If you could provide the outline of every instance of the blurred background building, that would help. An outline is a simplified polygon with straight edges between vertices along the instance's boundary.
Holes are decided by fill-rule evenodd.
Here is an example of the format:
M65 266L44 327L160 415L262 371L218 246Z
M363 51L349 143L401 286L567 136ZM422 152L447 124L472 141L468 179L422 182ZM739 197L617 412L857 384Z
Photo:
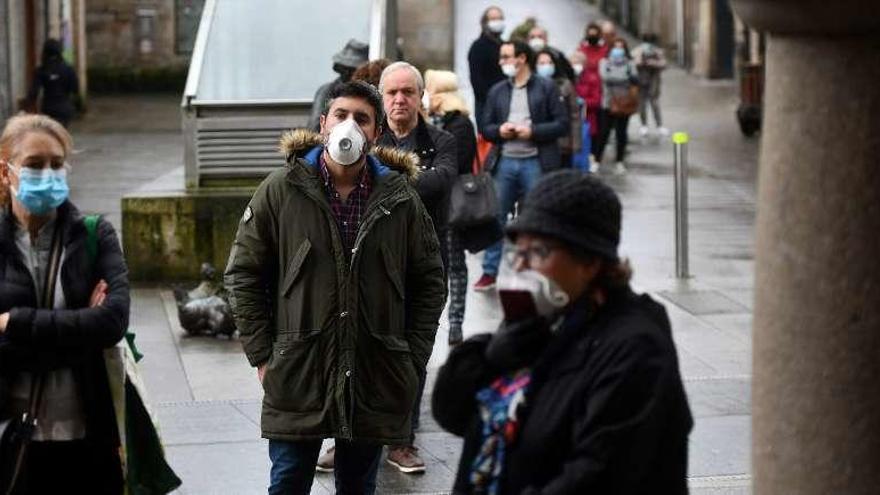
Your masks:
M0 116L5 117L20 108L27 94L35 67L39 66L43 42L50 37L60 40L64 48L64 57L77 71L84 91L87 91L88 85L86 76L87 64L85 25L85 0L0 0L0 70Z
M42 44L47 37L60 38L65 48L65 57L77 70L85 96L91 91L102 93L135 92L182 92L205 0L0 0L0 45L6 48L0 50L0 117L5 117L19 108L30 84L34 68L39 64ZM761 63L763 40L739 21L730 8L730 0L583 0L594 5L605 15L632 34L656 33L675 60L694 75L707 78L733 78L742 63ZM403 57L421 68L452 68L454 56L454 1L398 0L397 5L399 24L397 44Z

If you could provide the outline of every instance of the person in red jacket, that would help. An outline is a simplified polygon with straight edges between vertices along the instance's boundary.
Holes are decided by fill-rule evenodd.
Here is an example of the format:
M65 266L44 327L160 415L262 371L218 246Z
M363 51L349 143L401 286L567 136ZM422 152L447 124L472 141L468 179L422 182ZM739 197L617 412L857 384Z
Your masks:
M591 23L587 25L585 38L577 48L586 56L586 62L575 86L576 93L584 100L586 108L586 119L590 126L591 144L591 170L597 169L596 152L596 145L599 140L600 133L598 117L601 109L602 99L602 83L599 73L599 62L607 56L608 46L602 42L601 29L597 24Z

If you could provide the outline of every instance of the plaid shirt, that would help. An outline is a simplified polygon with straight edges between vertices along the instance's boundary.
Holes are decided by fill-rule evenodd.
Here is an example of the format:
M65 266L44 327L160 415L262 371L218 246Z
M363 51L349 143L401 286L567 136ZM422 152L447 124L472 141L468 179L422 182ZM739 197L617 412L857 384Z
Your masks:
M349 195L347 201L343 202L336 189L331 176L322 157L320 161L320 172L323 179L327 197L341 237L346 256L350 259L358 233L362 217L366 209L367 202L373 187L371 175L365 166L359 178L358 183Z

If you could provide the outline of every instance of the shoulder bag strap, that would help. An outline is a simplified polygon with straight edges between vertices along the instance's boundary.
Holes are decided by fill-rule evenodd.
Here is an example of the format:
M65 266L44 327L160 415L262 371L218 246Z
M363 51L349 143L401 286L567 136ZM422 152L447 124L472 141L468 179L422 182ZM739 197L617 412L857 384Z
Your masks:
M61 222L59 218L56 222L52 240L48 269L46 273L46 279L43 286L43 293L39 302L41 307L45 309L53 309L54 305L56 290L56 284L61 262L61 257L63 249L62 245ZM38 376L33 385L29 410L29 414L35 425L38 409L42 399L44 382L45 376L42 374Z
M39 373L32 382L28 409L21 418L21 429L17 434L21 435L19 447L15 457L15 462L8 488L7 495L14 493L17 484L20 478L37 423L37 418L42 401L45 381L45 373ZM60 267L62 250L61 220L56 220L53 236L48 267L42 293L39 297L38 306L45 309L52 309L54 305L57 279Z
M94 264L97 259L98 249L98 241L97 228L100 215L89 215L84 218L84 222L87 232L86 250L91 264Z

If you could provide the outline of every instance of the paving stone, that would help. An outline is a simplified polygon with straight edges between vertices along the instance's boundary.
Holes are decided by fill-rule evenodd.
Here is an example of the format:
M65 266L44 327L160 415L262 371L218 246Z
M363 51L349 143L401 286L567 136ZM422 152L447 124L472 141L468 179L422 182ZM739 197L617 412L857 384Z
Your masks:
M461 453L463 440L459 437L454 436L444 432L437 433L419 434L416 440L416 445L436 458L447 466L453 473L456 472Z
M268 459L266 442L258 439L243 442L166 446L166 453L169 463L184 483L175 493L182 495L202 495L225 494L250 495L265 494L268 485L270 464ZM312 493L329 493L320 491Z
M669 292L661 292L660 295L685 310L694 315L707 315L721 313L749 313L748 308L717 291L692 291L683 293Z
M158 402L192 400L193 397L182 362L179 357L178 349L170 332L163 304L157 289L141 289L131 290L132 303L130 317L130 330L136 333L136 345L145 358L138 365L146 384L150 400Z
M181 403L162 403L156 407L162 434L163 442L168 445L207 444L253 441L260 438L260 429L233 405L225 402L183 402Z
M230 402L234 405L233 406L253 423L258 426L260 424L262 400L238 400Z
M684 383L692 413L700 421L706 417L748 415L751 411L751 376L740 376L738 377L724 377L693 380L685 379Z
M726 333L747 343L750 350L751 346L752 336L751 332L752 328L752 314L718 314L714 315L701 316L701 320Z
M426 450L421 450L420 454L426 465L426 472L422 474L403 474L385 461L384 454L377 482L377 493L386 494L423 494L448 493L453 485L455 472L444 463Z
M690 437L689 448L689 476L694 477L750 474L751 417L746 415L698 418Z

